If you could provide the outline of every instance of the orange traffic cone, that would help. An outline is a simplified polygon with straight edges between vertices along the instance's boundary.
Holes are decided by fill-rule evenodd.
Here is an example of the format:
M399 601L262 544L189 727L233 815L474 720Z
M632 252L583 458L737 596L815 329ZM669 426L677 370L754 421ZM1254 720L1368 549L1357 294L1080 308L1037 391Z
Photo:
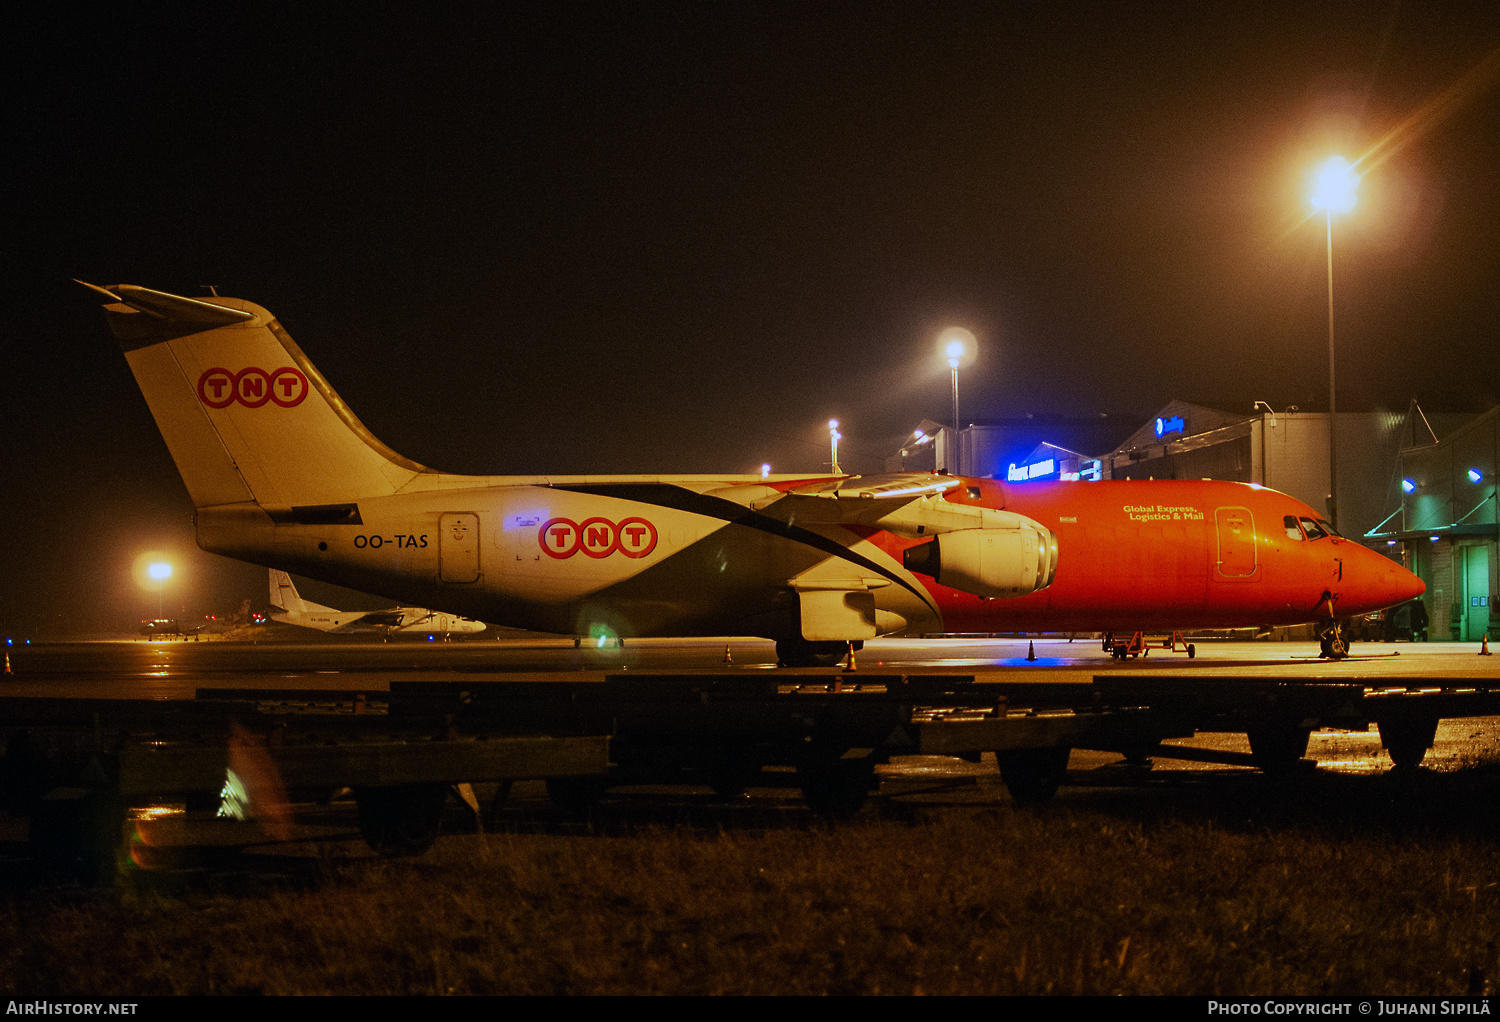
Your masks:
M11 674L12 672L8 650L5 654L5 659L4 674Z
M1036 660L1036 656L1034 648L1034 641L1029 641L1028 648L1028 654L1026 658L1027 662L1032 662Z
M1483 656L1487 656L1492 655L1488 648L1488 638L1487 633L1483 636L1481 649L1478 655Z
M723 664L727 666L732 666L733 662L729 644L726 644L725 652L723 660Z
M857 670L857 666L855 656L855 650L853 642L850 642L848 646L848 655L847 664L844 669L847 673Z

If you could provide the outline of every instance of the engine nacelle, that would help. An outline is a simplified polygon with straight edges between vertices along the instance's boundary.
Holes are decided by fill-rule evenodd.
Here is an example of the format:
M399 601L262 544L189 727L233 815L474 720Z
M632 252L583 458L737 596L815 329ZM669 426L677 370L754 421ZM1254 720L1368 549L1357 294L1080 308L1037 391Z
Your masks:
M940 584L986 598L1007 598L1027 595L1045 588L1054 581L1058 550L1055 533L1038 524L1033 523L1013 529L968 529L941 534L931 542L905 549L902 562L908 570L934 577Z

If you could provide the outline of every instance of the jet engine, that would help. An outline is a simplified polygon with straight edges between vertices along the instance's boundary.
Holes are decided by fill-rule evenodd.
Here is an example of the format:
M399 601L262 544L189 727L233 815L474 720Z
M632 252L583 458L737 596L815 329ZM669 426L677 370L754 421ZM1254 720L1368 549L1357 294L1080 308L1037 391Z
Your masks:
M1044 589L1054 581L1058 555L1056 536L1052 531L1036 524L1027 524L1014 529L967 529L941 534L932 541L905 549L902 563L908 570L931 576L943 585L986 598L1006 598L1022 596Z

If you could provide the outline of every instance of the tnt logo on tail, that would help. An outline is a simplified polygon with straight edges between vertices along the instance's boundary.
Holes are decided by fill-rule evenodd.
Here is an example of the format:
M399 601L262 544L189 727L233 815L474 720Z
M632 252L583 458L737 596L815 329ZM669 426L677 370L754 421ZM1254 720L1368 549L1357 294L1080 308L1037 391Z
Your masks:
M285 366L271 372L255 367L247 367L236 372L220 368L210 368L201 375L196 389L204 404L211 408L224 408L236 402L250 408L258 408L270 401L282 407L292 407L299 404L307 397L309 386L306 376L294 367Z

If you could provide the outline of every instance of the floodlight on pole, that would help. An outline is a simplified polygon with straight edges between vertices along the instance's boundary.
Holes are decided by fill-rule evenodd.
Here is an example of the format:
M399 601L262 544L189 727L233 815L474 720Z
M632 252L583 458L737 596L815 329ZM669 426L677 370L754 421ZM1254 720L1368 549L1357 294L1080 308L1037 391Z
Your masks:
M1334 156L1320 164L1315 174L1313 190L1309 198L1313 208L1325 212L1327 267L1329 390L1329 450L1330 490L1327 501L1330 522L1338 528L1338 484L1336 446L1336 410L1332 219L1335 214L1347 213L1353 209L1357 200L1356 193L1360 177L1344 157Z
M972 332L960 327L949 327L938 336L938 352L950 368L952 376L952 404L954 439L952 447L953 469L958 469L961 459L958 455L958 436L961 425L959 406L959 369L973 362L977 352L977 342Z
M157 583L156 587L158 595L158 618L162 617L163 611L162 600L166 581L172 576L173 570L171 563L156 561L149 564L147 568L147 575Z
M831 469L834 474L842 474L838 462L838 443L842 436L838 429L839 423L837 419L829 419L828 424L831 446Z

